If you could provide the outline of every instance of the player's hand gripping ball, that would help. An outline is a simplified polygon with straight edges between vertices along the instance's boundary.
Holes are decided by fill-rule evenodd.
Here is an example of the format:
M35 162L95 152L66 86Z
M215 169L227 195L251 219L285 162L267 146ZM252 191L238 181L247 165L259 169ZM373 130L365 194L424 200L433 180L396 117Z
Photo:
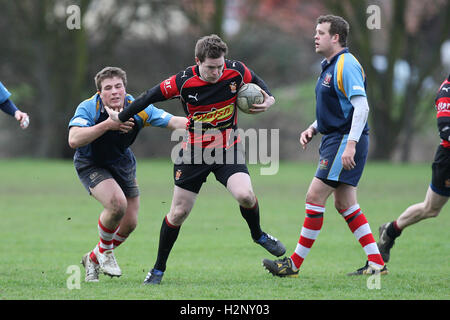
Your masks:
M27 117L24 118L20 124L22 129L26 129L28 126L30 122L29 119L28 115Z
M237 105L239 109L243 112L248 114L251 113L250 110L253 106L253 104L260 104L264 102L264 97L259 86L253 83L248 83L243 85L240 89L238 93L237 100Z

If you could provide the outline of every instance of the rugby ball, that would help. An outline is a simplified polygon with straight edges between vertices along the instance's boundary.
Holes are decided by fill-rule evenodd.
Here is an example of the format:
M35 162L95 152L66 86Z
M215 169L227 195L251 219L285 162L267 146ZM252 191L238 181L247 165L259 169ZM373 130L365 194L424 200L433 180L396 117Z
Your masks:
M236 102L238 107L242 112L246 113L250 113L249 109L253 108L253 104L260 104L264 102L264 97L259 86L253 83L245 84L239 89Z

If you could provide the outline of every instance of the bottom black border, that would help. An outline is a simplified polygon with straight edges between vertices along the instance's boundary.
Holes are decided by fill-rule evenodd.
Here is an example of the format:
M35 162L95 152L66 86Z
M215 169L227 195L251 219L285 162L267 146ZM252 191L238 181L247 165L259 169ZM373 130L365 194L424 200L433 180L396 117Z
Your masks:
M0 305L3 314L10 310L14 316L31 313L35 316L40 314L56 315L60 318L88 315L90 311L111 314L115 316L135 316L137 312L142 312L143 318L163 316L163 320L176 319L239 319L246 317L261 319L271 319L288 314L294 315L321 314L325 315L330 314L334 316L338 314L354 314L355 308L362 310L361 315L370 316L376 314L381 315L387 312L391 317L397 313L402 316L418 314L420 312L432 310L437 315L438 310L446 308L450 305L449 300L1 300Z

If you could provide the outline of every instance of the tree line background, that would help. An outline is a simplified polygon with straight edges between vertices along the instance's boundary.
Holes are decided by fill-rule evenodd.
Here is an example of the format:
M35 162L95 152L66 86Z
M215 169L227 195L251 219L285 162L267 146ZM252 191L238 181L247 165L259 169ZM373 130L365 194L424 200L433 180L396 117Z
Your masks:
M430 161L439 142L435 121L434 98L439 85L450 72L450 4L447 0L220 0L25 0L0 0L0 27L2 38L0 45L0 79L12 94L12 99L20 109L30 114L31 126L23 132L7 114L0 113L0 157L71 158L74 152L67 144L68 124L78 104L95 93L94 75L105 66L119 66L128 73L128 92L135 96L188 66L194 64L194 45L199 37L213 33L220 35L229 44L229 58L243 61L267 82L277 102L267 113L254 116L239 114L239 123L242 128L280 128L280 156L282 160L303 160L317 157L315 147L301 153L298 142L299 133L315 119L314 89L322 57L314 53L313 39L317 16L329 13L343 16L350 24L349 48L362 64L368 79L371 137L370 158L378 160L403 161ZM145 128L132 147L138 157L168 157L175 142L170 142L170 132L157 128ZM72 4L80 8L80 28L71 30L66 23L70 15L66 9ZM176 115L184 114L178 100L155 104ZM379 28L370 28L367 20L375 13L367 8L373 4L379 8Z

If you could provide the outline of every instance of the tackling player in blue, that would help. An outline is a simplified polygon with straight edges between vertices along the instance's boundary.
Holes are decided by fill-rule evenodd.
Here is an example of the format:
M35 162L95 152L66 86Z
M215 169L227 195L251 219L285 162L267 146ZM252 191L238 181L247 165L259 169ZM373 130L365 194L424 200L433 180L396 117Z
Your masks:
M176 117L152 105L148 105L143 111L121 124L111 120L104 108L105 104L117 111L125 109L133 102L133 97L126 93L127 78L125 73L122 69L114 67L106 67L95 75L95 81L98 92L90 98L82 102L77 108L74 117L70 120L68 142L70 146L76 150L74 157L74 164L81 182L91 195L102 204L103 208L98 221L98 229L100 240L93 250L83 256L82 263L86 269L85 282L97 282L99 277L99 271L111 276L121 276L122 272L114 256L113 249L124 242L137 225L137 219L140 201L138 184L136 178L136 159L129 146L133 143L141 129L148 126L153 126L173 129L185 129L187 121L185 117Z

